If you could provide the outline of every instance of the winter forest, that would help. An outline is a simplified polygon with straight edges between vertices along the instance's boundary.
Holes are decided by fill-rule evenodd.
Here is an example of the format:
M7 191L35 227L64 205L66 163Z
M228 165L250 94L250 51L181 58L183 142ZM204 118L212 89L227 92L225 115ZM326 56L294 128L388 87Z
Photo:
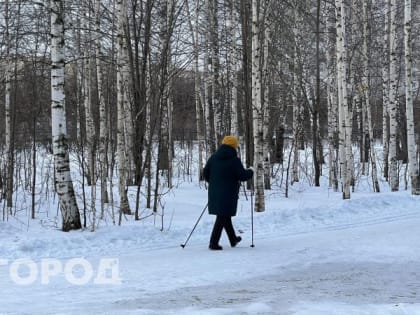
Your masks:
M419 194L419 124L419 73L416 66L420 57L417 49L420 27L417 1L377 0L296 1L244 0L240 1L136 0L30 1L2 0L1 5L1 79L0 124L1 128L0 191L3 221L20 213L22 194L27 196L32 218L37 216L37 204L56 193L62 217L62 230L67 231L89 226L94 231L96 222L111 212L115 224L121 223L121 215L133 215L135 220L140 220L139 209L144 208L157 212L161 206L161 199L174 185L173 176L187 176L198 183L203 164L225 135L232 134L240 138L240 152L244 165L254 166L256 174L248 187L255 191L255 212L265 211L265 195L274 181L287 197L288 187L302 180L319 187L321 176L328 177L328 186L348 200L361 174L370 176L373 191L379 193L382 185L389 185L391 190L408 189L413 194ZM126 191L136 189L130 200ZM301 154L310 153L302 164ZM81 188L75 194L74 181Z

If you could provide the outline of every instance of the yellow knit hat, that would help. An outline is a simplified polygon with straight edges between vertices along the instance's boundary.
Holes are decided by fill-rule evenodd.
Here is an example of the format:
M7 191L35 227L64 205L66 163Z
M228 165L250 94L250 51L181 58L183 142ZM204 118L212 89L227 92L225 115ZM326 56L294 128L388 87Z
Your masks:
M239 147L239 143L237 138L235 136L227 135L229 136L225 136L222 141L222 144L228 145L236 149Z

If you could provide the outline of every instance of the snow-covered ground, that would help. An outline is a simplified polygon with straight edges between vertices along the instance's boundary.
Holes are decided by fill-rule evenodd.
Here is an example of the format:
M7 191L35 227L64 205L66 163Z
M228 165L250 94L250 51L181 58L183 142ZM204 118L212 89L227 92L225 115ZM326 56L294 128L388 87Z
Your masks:
M57 210L48 210L49 218L44 214L34 221L10 217L8 222L0 222L0 314L243 314L295 314L300 315L335 314L414 315L420 313L420 198L411 196L408 191L388 192L386 183L380 184L384 192L373 193L362 177L350 200L341 200L341 193L333 193L324 182L321 188L298 183L291 187L289 199L276 188L266 192L266 212L254 214L254 248L250 247L252 242L250 195L241 192L238 214L234 219L234 227L242 232L242 242L235 248L229 247L226 235L221 238L222 251L209 251L207 245L214 218L205 213L185 248L181 248L207 202L207 192L202 184L185 181L164 196L165 215L162 222L160 215L136 222L130 217L123 218L122 226L114 226L110 220L100 222L96 233L88 230L64 233L53 227ZM143 210L142 215L147 216L149 210Z

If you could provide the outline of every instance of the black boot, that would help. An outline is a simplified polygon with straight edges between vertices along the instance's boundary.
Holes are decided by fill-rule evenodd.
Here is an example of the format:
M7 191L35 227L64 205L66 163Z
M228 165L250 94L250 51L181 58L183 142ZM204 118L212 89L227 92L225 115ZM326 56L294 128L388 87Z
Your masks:
M234 247L243 239L239 236L236 236L236 237L235 241L231 242L231 246Z
M216 218L212 232L209 243L209 249L216 250L221 250L222 248L218 245L219 243L224 224L224 218L220 216L217 216Z
M218 245L219 244L214 245L210 244L209 247L210 250L221 250L223 249L222 246Z

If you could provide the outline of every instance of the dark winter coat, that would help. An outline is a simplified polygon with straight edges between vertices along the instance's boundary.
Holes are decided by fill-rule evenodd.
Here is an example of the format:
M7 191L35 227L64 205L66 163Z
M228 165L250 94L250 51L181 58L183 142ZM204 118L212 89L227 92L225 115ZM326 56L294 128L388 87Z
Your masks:
M244 169L235 149L228 145L224 145L222 144L216 152L210 157L205 166L203 172L204 179L209 182L208 197L208 208L210 214L226 216L236 216L238 198L240 185L240 181L246 181L253 177L253 171Z

